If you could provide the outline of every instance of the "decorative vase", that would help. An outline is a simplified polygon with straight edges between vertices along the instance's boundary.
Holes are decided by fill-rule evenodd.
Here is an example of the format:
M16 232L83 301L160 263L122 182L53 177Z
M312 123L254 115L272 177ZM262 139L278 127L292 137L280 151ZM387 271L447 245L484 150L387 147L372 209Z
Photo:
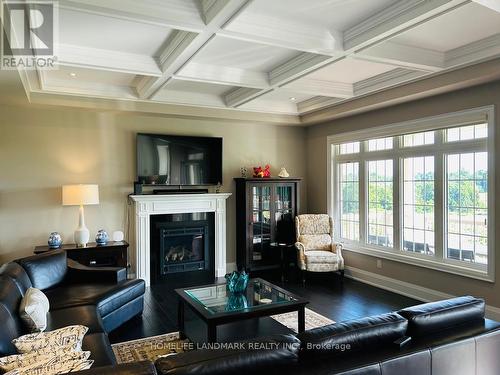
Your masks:
M248 307L248 301L246 296L242 294L230 294L226 305L225 307L225 311L235 311L244 309Z
M249 279L249 274L244 271L240 272L234 271L230 274L226 274L225 276L227 283L227 289L232 293L239 294L244 293L247 287Z
M98 245L104 245L108 243L109 237L107 233L104 229L102 229L97 232L95 240Z
M57 232L53 232L49 234L48 242L49 248L54 249L60 248L62 244L62 239L61 235Z
M281 178L288 178L290 176L285 167L282 167L280 170L279 174L277 175Z

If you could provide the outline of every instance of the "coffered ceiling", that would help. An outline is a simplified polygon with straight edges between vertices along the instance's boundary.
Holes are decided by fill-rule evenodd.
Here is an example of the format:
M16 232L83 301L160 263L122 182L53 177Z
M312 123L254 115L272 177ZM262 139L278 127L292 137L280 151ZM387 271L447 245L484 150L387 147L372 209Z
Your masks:
M225 109L231 111L252 111L299 116L358 97L423 78L430 75L500 57L500 7L491 0L178 0L59 0L60 32L58 50L58 69L28 72L24 81L29 93L91 97Z

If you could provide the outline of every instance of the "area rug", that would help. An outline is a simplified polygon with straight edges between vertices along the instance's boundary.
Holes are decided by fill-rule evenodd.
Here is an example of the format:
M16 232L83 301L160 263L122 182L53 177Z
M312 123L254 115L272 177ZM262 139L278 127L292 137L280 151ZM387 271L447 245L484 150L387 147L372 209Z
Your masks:
M334 321L326 317L307 308L305 308L305 329L308 330L319 327L334 323ZM297 312L292 312L276 315L270 316L274 319L283 325L290 329L296 333L298 332L298 323Z
M124 363L136 362L146 360L154 361L160 357L183 352L194 349L194 345L187 340L181 340L179 336L179 332L173 332L167 334L119 343L112 345L112 349L119 364ZM332 320L307 308L305 310L305 326L307 330L327 325L333 323ZM270 316L275 320L295 332L298 332L298 325L297 312L293 312Z

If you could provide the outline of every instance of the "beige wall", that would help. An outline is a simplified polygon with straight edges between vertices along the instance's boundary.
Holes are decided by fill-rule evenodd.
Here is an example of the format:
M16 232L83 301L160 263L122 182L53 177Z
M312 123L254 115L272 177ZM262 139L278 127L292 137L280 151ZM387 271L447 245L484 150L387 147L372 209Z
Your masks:
M292 176L304 177L305 173L305 129L298 127L279 126L229 121L207 120L123 114L54 108L43 109L32 106L0 106L0 264L6 261L31 254L34 245L46 243L50 231L59 231L67 242L72 242L73 232L77 224L77 207L61 207L61 185L72 183L96 183L100 185L101 205L86 207L86 221L93 237L98 228L104 228L110 232L125 229L127 202L127 194L131 193L135 174L135 133L140 132L224 137L224 191L235 193L233 178L239 176L241 166L270 163L274 174L278 173L280 166L286 166ZM235 262L235 201L233 196L228 202L227 261ZM306 191L304 183L302 209L306 207Z
M494 104L496 112L496 130L500 125L500 82L497 82L445 94L345 118L340 119L310 127L307 133L308 179L308 207L310 212L325 212L327 208L327 183L326 179L327 163L327 136L349 131L366 129L372 127L472 108L481 106ZM384 260L382 269L376 269L376 258L369 256L345 251L346 265L454 295L470 294L485 297L488 304L500 307L500 287L498 283L490 283L392 261ZM500 131L496 131L496 162L500 164ZM500 276L500 256L498 252L499 247L497 239L496 252L496 268L497 280ZM496 189L495 196L499 196L500 188L500 173L496 173ZM496 218L500 218L500 201L495 207ZM500 220L496 219L496 233L500 232Z

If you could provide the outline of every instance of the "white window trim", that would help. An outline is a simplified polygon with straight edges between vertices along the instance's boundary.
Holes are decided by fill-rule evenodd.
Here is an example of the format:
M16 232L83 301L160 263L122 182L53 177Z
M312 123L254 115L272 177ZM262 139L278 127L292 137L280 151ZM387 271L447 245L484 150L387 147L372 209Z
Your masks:
M335 234L339 233L340 224L335 209L335 205L338 200L336 187L337 181L332 180L336 175L335 170L337 160L348 160L354 154L348 154L339 156L335 155L334 146L346 142L362 141L373 138L396 136L406 133L414 133L473 124L482 121L488 124L488 137L487 141L488 157L488 206L492 209L488 209L488 263L487 267L475 264L466 264L462 262L444 258L437 260L426 255L413 253L409 255L403 250L373 246L360 242L349 241L342 239L345 250L427 268L489 282L495 282L495 142L494 105L482 107L413 120L333 135L327 137L327 202L329 215L335 218ZM387 156L399 161L399 155L395 155L394 150L371 151L369 158L356 159L361 163L365 163L367 159L381 159ZM365 176L360 176L360 225L362 220L367 221L363 212L368 208L361 200L366 193L364 182ZM438 241L444 240L444 223L435 221L436 248L444 246ZM400 223L399 214L400 208L399 189L395 189L394 210L394 218ZM410 148L421 154L426 148L432 149L435 145L424 145L404 148L406 156ZM474 145L477 140L459 142L461 152L467 149L467 145ZM442 212L444 208L442 201L436 199L435 206L436 212ZM394 230L394 244L400 238L399 225ZM450 150L457 146L457 142L453 142L444 147ZM361 231L360 236L360 241L365 241L365 231ZM394 174L394 187L399 181ZM363 150L363 142L360 150Z

